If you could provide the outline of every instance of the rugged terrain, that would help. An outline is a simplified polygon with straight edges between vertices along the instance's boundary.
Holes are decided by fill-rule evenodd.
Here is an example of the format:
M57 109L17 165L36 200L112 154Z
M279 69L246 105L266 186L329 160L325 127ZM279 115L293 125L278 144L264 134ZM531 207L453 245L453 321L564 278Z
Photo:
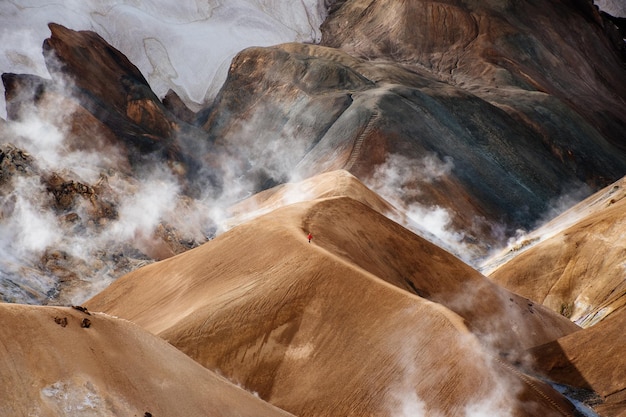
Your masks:
M503 290L453 256L387 219L367 203L377 198L345 172L323 175L324 186L318 188L335 195L281 207L232 229L203 246L124 276L87 303L88 308L128 319L162 337L209 369L217 369L268 401L296 415L392 415L407 407L423 407L425 412L452 416L473 409L516 415L558 415L568 408L548 386L515 370L510 363L523 360L525 350L578 330L570 321L528 300ZM311 244L306 239L307 231L314 235Z
M0 412L9 415L128 415L469 416L579 416L591 407L603 417L626 416L624 310L623 184L626 173L626 54L618 20L584 0L542 2L343 0L317 4L326 10L317 43L294 42L245 48L234 56L220 91L201 104L189 102L195 92L155 94L155 73L146 74L100 34L51 23L41 51L47 75L3 72L7 120L0 119L0 286L2 331Z
M624 178L594 194L536 230L485 263L484 271L496 282L512 291L538 301L585 327L593 325L606 317L624 309L626 305L626 283L624 279L624 216L626 212L624 206Z

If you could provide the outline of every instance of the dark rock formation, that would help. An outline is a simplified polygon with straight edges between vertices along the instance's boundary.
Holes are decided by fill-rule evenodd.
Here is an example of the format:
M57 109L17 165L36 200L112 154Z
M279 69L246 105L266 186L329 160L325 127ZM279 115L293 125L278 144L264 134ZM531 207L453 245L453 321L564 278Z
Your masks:
M263 172L260 188L283 180L295 171L301 177L343 167L369 183L391 155L402 155L405 165L418 166L424 158L432 158L453 167L438 178L408 179L400 197L407 203L445 207L453 214L454 227L483 242L497 242L491 224L502 224L507 234L518 228L531 228L548 209L552 200L574 189L596 190L626 174L625 112L626 72L617 52L605 33L600 15L590 2L496 2L351 0L333 3L324 26L322 43L328 47L294 44L244 50L234 60L227 80L215 102L198 119L215 145L238 157L241 168L253 177ZM262 153L273 150L267 159Z
M166 109L173 113L177 118L190 124L194 123L196 115L191 109L189 109L179 96L174 91L170 89L164 97L163 96L162 102Z
M31 155L11 144L2 144L0 147L0 188L4 185L15 175L23 174L24 175L33 174L39 171Z
M179 105L174 105L176 113L186 119L180 119L169 110L152 91L140 71L120 52L111 46L96 33L88 31L74 31L59 25L50 23L51 36L44 41L43 50L47 68L52 77L52 81L29 75L3 74L8 118L12 120L19 120L23 112L31 110L33 106L41 113L45 103L44 97L52 95L70 108L64 113L73 117L87 117L95 120L77 120L73 127L85 129L95 125L96 136L103 136L123 154L133 166L142 166L157 161L164 161L176 166L183 181L187 174L192 175L197 165L194 161L194 151L189 149L198 138L198 134L185 120L190 121L189 110L182 110Z
M171 140L173 127L167 113L162 104L151 90L142 74L123 54L111 46L94 32L83 31L77 32L56 24L50 24L51 37L45 40L43 47L47 67L54 80L61 83L72 83L76 94L85 107L118 135L128 140L143 152L162 150L167 147L167 141Z

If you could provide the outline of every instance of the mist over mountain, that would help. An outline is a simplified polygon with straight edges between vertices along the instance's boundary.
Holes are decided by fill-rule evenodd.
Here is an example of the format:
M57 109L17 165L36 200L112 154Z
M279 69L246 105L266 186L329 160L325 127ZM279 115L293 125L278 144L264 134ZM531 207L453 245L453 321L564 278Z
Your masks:
M620 331L626 299L623 274L622 201L626 159L626 54L619 4L584 0L533 2L448 0L443 2L379 0L307 1L285 7L279 2L231 2L73 2L0 5L0 59L6 119L0 119L0 294L8 341L23 332L54 352L74 341L81 356L72 379L58 370L69 358L47 359L41 370L28 366L23 344L12 343L0 360L22 364L0 374L8 387L20 372L28 381L1 412L48 415L79 412L95 415L170 413L180 405L192 416L233 408L221 395L242 399L236 409L244 415L571 416L585 415L624 416L624 356L607 354L624 348ZM136 365L158 380L172 381L171 369L154 365L156 356L180 363L184 374L202 381L184 398L172 390L160 399L146 380L123 376L135 368L116 369L115 376L87 366L88 350L102 352L102 368L116 354L129 363L148 352ZM123 353L102 339L117 331L131 335L136 348ZM594 338L603 338L602 354L584 348ZM614 372L605 381L597 368ZM157 344L158 336L179 350ZM233 382L256 396L236 391Z
M76 30L93 30L122 52L142 71L156 95L163 96L171 89L186 100L187 104L198 107L214 97L225 79L230 59L243 48L253 45L264 46L287 41L316 42L320 36L319 27L325 16L324 2L317 0L305 0L286 8L279 2L262 2L239 0L226 2L186 0L175 2L157 0L134 2L116 0L96 1L74 1L50 2L38 0L23 2L6 1L0 4L0 66L3 72L23 72L48 77L48 69L41 55L41 44L48 35L47 23L55 22ZM5 114L3 106L0 115Z

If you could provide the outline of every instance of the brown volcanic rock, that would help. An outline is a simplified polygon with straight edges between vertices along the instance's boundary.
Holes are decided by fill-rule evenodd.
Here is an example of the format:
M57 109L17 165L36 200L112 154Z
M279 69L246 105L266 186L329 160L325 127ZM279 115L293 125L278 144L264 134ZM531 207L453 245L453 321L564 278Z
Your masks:
M214 164L219 165L225 160L230 164L237 164L239 171L256 184L255 192L287 180L290 173L303 158L351 104L351 93L371 86L371 82L356 71L335 58L340 55L350 59L344 54L337 54L332 50L327 50L328 55L317 58L310 55L307 49L320 47L291 45L266 48L250 48L237 55L232 62L227 81L212 106L199 114L199 122L207 132L217 154ZM332 150L341 157L343 149Z
M623 326L626 321L626 310L622 309L596 325L592 327L531 350L535 363L535 367L554 381L580 388L592 389L603 398L603 402L594 407L602 416L611 417L626 416L626 354L626 333Z
M0 146L0 190L3 196L6 192L7 184L9 183L11 178L16 175L35 175L39 173L39 169L31 155L24 151L10 144L4 144Z
M190 109L189 109L179 96L174 91L170 89L167 93L162 100L163 105L179 119L191 124L195 122L195 113Z
M96 125L95 133L106 138L108 142L114 142L132 163L144 161L154 154L179 165L193 164L191 153L184 154L185 144L196 141L192 128L169 111L152 91L141 73L123 54L111 46L98 35L90 31L76 31L50 23L51 36L44 41L43 49L47 67L52 77L52 81L29 75L3 74L8 117L12 120L18 120L31 114L26 111L36 110L41 117L49 116L58 117L60 112L74 117L73 129L86 135L91 133L87 126ZM55 95L57 107L46 109L41 102L42 96ZM98 121L78 120L86 114Z
M269 405L204 368L165 342L133 324L101 314L90 314L87 310L53 307L40 307L11 304L0 304L0 317L3 324L0 331L3 348L0 352L0 397L0 414L7 416L29 415L46 416L73 415L100 415L173 416L177 415L264 416L288 416L289 414Z
M97 34L89 31L74 31L52 22L49 26L52 36L44 41L43 49L48 69L56 80L62 81L68 76L80 92L85 94L81 98L88 102L88 108L99 118L108 124L122 123L122 126L115 126L122 133L130 133L123 130L134 128L136 138L142 137L147 141L162 141L170 136L172 127L162 104L150 89L149 85L139 70L120 52L112 47Z
M63 86L69 83L70 91L86 109L109 128L120 138L129 143L134 151L131 155L132 160L141 159L144 154L156 152L177 160L182 159L173 143L176 126L175 118L170 114L152 91L140 71L120 52L111 46L98 35L90 31L76 31L50 23L51 37L44 41L43 49L47 67L54 79Z
M485 87L510 88L544 92L565 102L586 118L616 145L624 149L623 137L619 134L625 125L623 116L619 110L623 106L626 89L623 66L616 50L607 36L601 16L591 1L584 0L568 2L552 0L540 3L503 1L499 2L450 0L438 1L349 0L328 17L322 27L323 35L322 44L342 49L352 55L369 59L389 59L409 65L425 67L438 77L484 97ZM493 101L509 100L505 91L493 93Z
M572 409L549 388L496 359L490 347L501 349L503 354L541 344L578 329L572 323L544 309L529 308L528 301L498 289L454 257L414 235L351 197L331 197L310 202L289 205L228 231L203 246L124 276L86 304L93 310L102 310L128 319L161 336L208 368L218 370L272 403L297 415L391 415L410 409L455 416L470 408L521 415L568 415ZM342 176L344 190L359 190ZM305 240L308 231L313 233L312 244ZM357 200L375 201L357 193Z
M111 46L93 31L74 31L61 25L52 23L48 25L52 36L44 41L43 48L49 69L54 77L61 79L66 76L70 76L75 82L77 87L90 92L96 97L100 97L111 103L116 110L122 113L126 111L129 92L120 81L126 80L127 85L148 86L147 82L139 70L120 52ZM145 93L136 99L157 99L154 95L149 93L149 89L136 89L137 93Z
M570 318L586 328L609 316L626 309L626 283L624 279L624 250L626 243L622 226L626 220L626 177L581 202L526 237L525 243L489 261L485 268L490 270L489 277L499 284Z
M625 70L602 31L597 13L590 7L551 2L544 9L526 3L460 2L402 2L353 0L341 3L323 24L326 46L289 44L242 51L234 60L229 76L214 104L199 117L214 142L228 149L243 149L251 176L263 169L248 148L260 153L279 148L264 175L275 182L289 176L295 167L297 179L336 169L346 169L374 187L377 170L388 167L399 154L407 166L418 165L424 157L451 162L451 170L439 178L411 182L400 198L408 204L445 207L452 213L454 227L487 246L503 243L489 226L498 223L511 235L517 228L530 228L548 209L551 200L575 187L587 186L593 191L625 175L626 165L622 133L626 125L622 108L626 95ZM339 98L348 96L350 101L337 104ZM311 119L311 111L324 120ZM570 27L581 28L573 35Z

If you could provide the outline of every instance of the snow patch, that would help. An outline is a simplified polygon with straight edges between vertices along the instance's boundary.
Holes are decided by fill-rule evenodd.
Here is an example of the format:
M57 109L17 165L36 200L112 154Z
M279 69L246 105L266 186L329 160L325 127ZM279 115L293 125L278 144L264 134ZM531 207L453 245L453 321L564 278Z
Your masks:
M397 154L390 154L384 162L377 166L372 176L364 181L365 185L388 201L406 215L406 217L399 216L392 213L386 214L392 219L417 234L445 249L466 262L475 257L468 245L463 242L465 235L462 231L456 230L453 225L454 215L446 208L436 205L423 204L419 202L421 193L417 184L430 184L448 175L454 167L453 159L449 157L442 159L433 154L428 154L419 159L413 159Z
M230 0L226 2L219 0L147 0L137 1L113 0L65 0L61 2L49 0L0 1L0 72L29 73L47 77L48 73L41 52L42 41L49 36L48 22L54 22L75 30L93 30L127 56L140 70L158 96L163 96L171 88L188 104L196 109L215 96L225 79L230 62L236 53L249 46L267 46L291 41L306 42L318 42L321 38L320 26L326 16L325 0L302 0L294 3L289 0ZM0 86L0 117L5 117L3 86Z

